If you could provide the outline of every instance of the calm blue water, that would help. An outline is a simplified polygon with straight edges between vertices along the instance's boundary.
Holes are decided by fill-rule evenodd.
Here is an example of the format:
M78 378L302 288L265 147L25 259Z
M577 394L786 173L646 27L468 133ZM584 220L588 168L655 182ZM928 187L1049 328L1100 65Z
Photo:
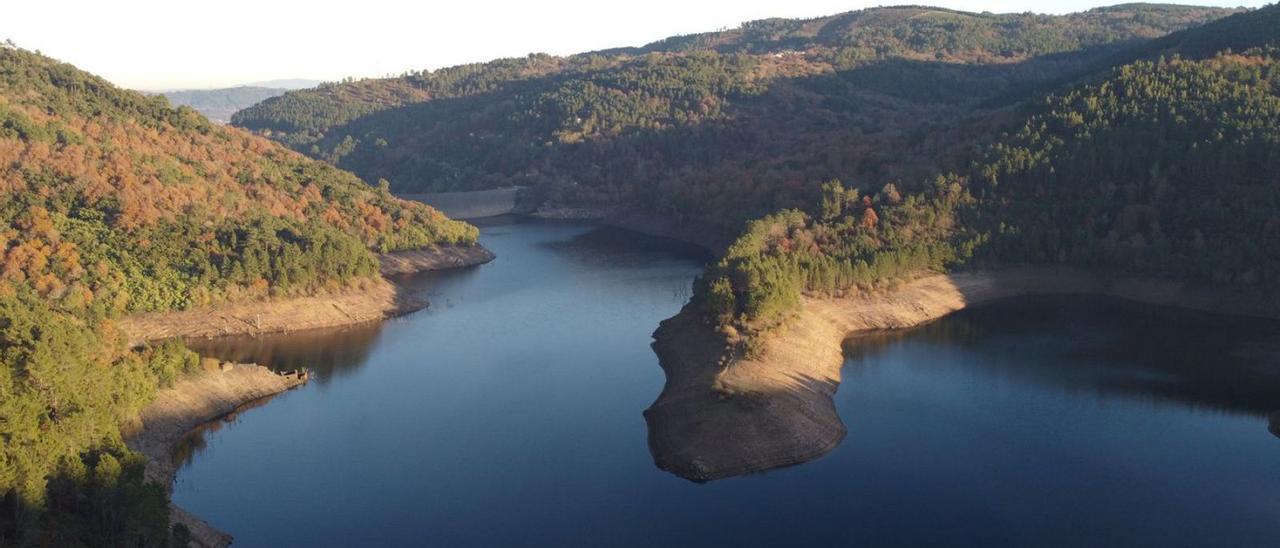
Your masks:
M202 436L175 489L174 501L236 536L237 546L500 545L648 546L1008 544L1029 545L1269 545L1280 537L1280 440L1268 432L1267 413L1280 409L1274 333L1220 320L1087 299L1027 301L968 312L907 334L854 341L837 403L850 435L832 454L803 466L697 485L654 468L641 413L659 393L664 379L650 346L652 330L685 303L701 257L635 235L574 224L499 224L483 228L482 242L500 256L490 265L411 281L432 296L433 308L386 324L334 332L227 341L207 346L207 352L289 368L308 364L319 379Z

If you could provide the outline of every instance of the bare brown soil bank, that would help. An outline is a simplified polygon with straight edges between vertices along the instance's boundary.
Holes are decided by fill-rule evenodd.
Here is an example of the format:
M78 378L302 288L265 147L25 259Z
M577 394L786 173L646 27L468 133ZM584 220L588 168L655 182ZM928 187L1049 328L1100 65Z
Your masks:
M1204 311L1263 317L1280 317L1280 296L1274 294L1230 292L1175 282L1070 269L1028 267L950 275L929 275L885 291L844 298L805 298L797 316L764 336L758 358L743 358L729 339L688 308L662 324L656 333L654 346L668 378L662 394L645 413L649 428L650 447L658 467L694 480L711 480L804 462L823 455L838 445L847 433L831 401L841 379L842 342L862 331L911 328L967 307L1018 296L1042 294L1091 294Z
M258 365L224 364L221 368L179 381L171 388L160 391L154 401L141 412L136 423L126 428L134 433L127 438L127 445L147 456L146 478L171 489L180 463L175 457L176 446L191 432L203 424L218 420L246 406L298 386L306 382L302 375L282 376ZM176 506L171 506L171 518L174 523L183 523L191 530L195 545L221 547L231 544L231 537Z
M356 288L324 295L228 305L186 311L138 314L125 317L119 321L119 327L127 334L131 344L176 337L211 337L235 334L258 334L304 330L339 326L385 319L425 308L427 302L382 279L378 279L365 288Z
M185 311L137 314L124 317L118 322L131 344L176 337L211 337L236 334L261 334L335 327L385 319L420 310L429 304L425 299L412 294L383 279L377 279L364 286L322 295L226 305ZM383 275L395 275L462 267L486 263L494 259L494 254L481 246L441 246L435 249L386 254L380 257Z
M441 246L435 249L407 251L384 254L379 257L382 275L387 276L464 267L487 263L495 259L495 255L483 246Z

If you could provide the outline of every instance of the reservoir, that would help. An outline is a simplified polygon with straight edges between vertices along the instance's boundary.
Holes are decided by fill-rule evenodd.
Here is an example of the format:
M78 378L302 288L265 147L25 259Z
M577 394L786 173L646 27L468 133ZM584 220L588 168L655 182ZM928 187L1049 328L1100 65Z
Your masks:
M1275 325L1091 298L1023 299L965 311L912 331L853 338L836 402L849 435L833 452L807 464L699 485L655 468L642 412L662 390L664 376L649 343L658 322L679 312L707 256L678 244L588 224L496 221L482 224L481 242L499 257L488 265L400 280L432 300L427 310L377 325L255 338L232 338L192 344L202 353L284 369L310 367L316 380L193 436L174 491L174 502L236 537L236 546L535 546L984 545L1269 545L1280 535L1280 443L1268 418L1280 409L1280 329Z

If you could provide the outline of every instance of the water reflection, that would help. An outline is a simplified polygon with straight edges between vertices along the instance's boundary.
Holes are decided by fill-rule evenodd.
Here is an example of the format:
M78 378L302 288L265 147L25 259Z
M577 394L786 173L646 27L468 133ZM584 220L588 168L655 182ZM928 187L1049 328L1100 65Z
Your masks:
M979 352L988 359L967 361L966 366L981 368L1003 379L1032 382L1060 390L1184 405L1189 407L1265 417L1280 408L1280 348L1274 341L1280 340L1280 327L1277 322L1213 315L1139 304L1101 297L1026 297L971 309L911 331L870 334L846 340L847 366L854 375L865 358L905 339Z
M678 310L698 267L658 252L636 268L621 268L638 238L596 259L574 257L595 238L589 225L540 223L484 227L481 239L499 258L475 270L406 280L431 296L432 307L381 327L365 359L323 389L300 389L189 445L213 447L181 471L174 501L252 546L765 545L1039 545L1050 539L1065 545L1267 545L1280 535L1280 441L1266 433L1267 415L1189 411L1184 403L1230 399L1175 391L1179 400L1146 397L1187 376L1143 355L1106 358L1125 339L1109 328L1056 326L1009 332L964 314L925 328L941 329L933 340L907 336L855 348L833 405L848 425L849 438L820 460L766 474L696 485L654 468L638 411L650 403L666 381L649 346L655 325ZM1243 362L1204 362L1231 371L1267 370L1266 336L1232 347ZM1158 313L1116 321L1123 329L1152 322L1157 341L1191 335L1159 331L1165 315ZM1261 409L1269 400L1263 396L1244 408ZM1073 338L1092 354L1071 351ZM1017 324L1044 315L1032 309ZM689 423L710 418L690 413Z
M815 460L839 445L862 444L854 427L846 440L846 426L868 418L858 415L860 391L892 378L918 392L899 395L905 400L933 396L945 400L970 399L990 390L999 398L1033 401L1045 394L1090 408L1145 408L1153 412L1176 413L1191 410L1269 420L1272 434L1280 429L1280 359L1280 322L1220 316L1146 305L1102 297L1025 297L967 310L915 329L861 334L845 341L844 383L837 395L835 387L803 377L784 390L726 399L709 389L720 369L715 364L722 349L704 343L713 336L689 334L700 327L696 322L666 325L656 348L669 380L658 401L646 412L651 450L659 467L685 478L702 482ZM902 412L891 419L905 423L924 419L925 411ZM982 410L965 408L955 420L977 420ZM680 348L680 353L663 353L667 347ZM1116 410L1115 421L1129 420ZM844 405L833 405L832 394Z
M359 368L367 361L370 350L378 343L383 326L379 321L341 328L310 330L291 333L235 336L189 340L186 345L201 355L239 363L257 363L279 372L303 368L311 370L314 382L326 384Z
M666 262L674 260L688 260L703 264L711 258L709 252L697 246L666 238L648 236L628 230L610 227L600 227L565 240L544 242L542 246L562 254L586 266L606 266L616 268L637 268L654 266L655 262Z
M175 444L172 451L173 462L179 467L184 467L190 464L208 448L208 436L215 434L227 426L235 424L245 412L265 406L273 400L274 396L256 400L245 404L218 420L204 424L191 431Z
M325 385L337 378L352 373L365 364L372 349L378 346L386 322L369 322L352 326L260 335L240 335L186 340L187 346L203 356L241 363L256 363L280 372L304 368L311 370L313 381ZM469 279L476 275L481 266L396 276L389 279L408 292L426 297L430 303L428 310L435 308L452 308L466 300L466 293L452 291L457 287L467 284ZM409 321L406 318L393 318L389 322Z

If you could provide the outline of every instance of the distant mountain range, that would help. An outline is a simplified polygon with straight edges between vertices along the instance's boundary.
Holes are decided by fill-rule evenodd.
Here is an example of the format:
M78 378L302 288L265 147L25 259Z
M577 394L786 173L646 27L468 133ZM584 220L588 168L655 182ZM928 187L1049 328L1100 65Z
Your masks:
M310 88L317 86L323 82L319 80L303 79L276 79L274 80L252 82L245 84L241 87L281 88L291 90Z
M192 107L213 121L222 124L228 123L232 115L236 112L270 98L282 95L289 91L314 87L323 82L317 80L297 79L275 79L226 88L210 89L174 90L161 92L174 106L183 105Z

